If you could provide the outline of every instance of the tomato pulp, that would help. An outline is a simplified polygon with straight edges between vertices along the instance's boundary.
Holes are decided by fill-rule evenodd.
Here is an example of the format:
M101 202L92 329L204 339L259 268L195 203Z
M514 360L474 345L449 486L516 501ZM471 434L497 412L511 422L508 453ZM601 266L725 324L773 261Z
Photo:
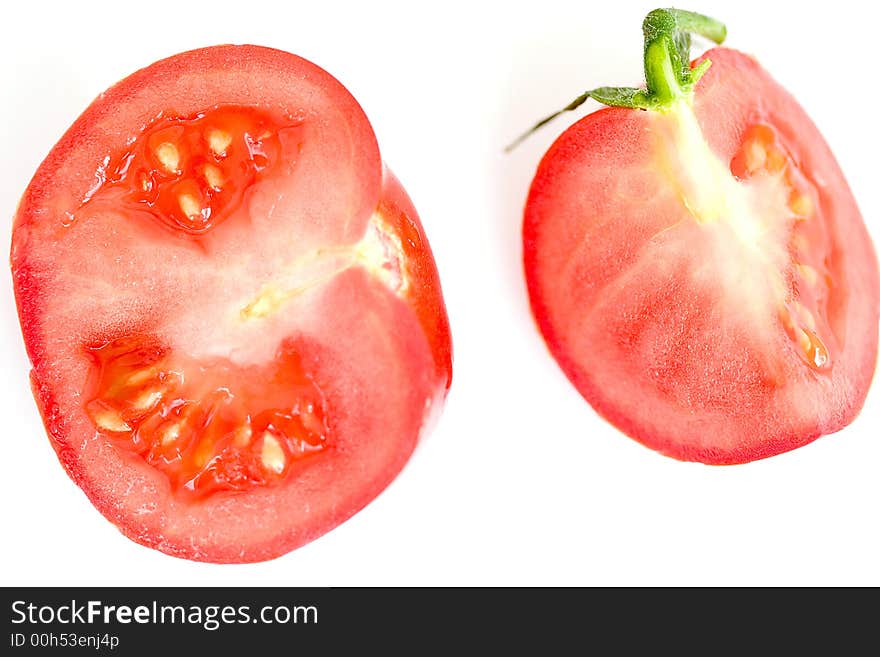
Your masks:
M572 107L592 96L611 106L580 119L557 139L542 159L529 191L523 223L524 263L533 314L552 353L569 379L602 416L643 444L675 458L714 464L742 463L791 450L849 424L861 409L874 371L877 351L878 277L876 257L855 200L825 140L797 102L751 57L727 48L715 48L688 66L689 29L723 41L723 25L687 11L658 10L645 19L647 89L598 89L579 98Z
M451 338L436 267L417 213L399 182L382 163L373 130L359 105L339 82L314 64L286 52L255 46L221 46L181 53L140 70L102 94L70 128L41 165L25 193L14 223L11 262L22 331L32 365L31 384L48 433L63 466L101 512L133 540L177 557L214 562L249 562L275 558L325 533L365 506L395 478L442 404L451 379Z

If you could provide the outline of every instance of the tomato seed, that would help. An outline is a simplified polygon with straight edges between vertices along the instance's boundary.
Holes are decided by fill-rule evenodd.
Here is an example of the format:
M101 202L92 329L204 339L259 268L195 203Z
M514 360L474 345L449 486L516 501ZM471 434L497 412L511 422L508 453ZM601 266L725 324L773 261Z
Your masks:
M213 165L206 165L204 169L204 176L206 181L211 188L218 191L222 186L223 182L223 176L221 170L217 167Z
M216 157L225 157L227 153L226 152L232 142L232 136L227 132L217 129L209 130L207 137L210 148Z
M277 474L281 474L284 470L286 458L279 442L271 433L267 431L263 434L261 454L261 460L265 468Z
M813 204L811 199L805 193L794 192L789 202L789 207L798 219L803 219L809 218L813 212Z
M800 263L796 265L797 270L806 283L810 286L815 286L819 281L819 275L815 268L805 264Z
M746 144L745 151L745 160L747 171L752 174L764 168L767 161L767 153L763 145L759 140L753 139Z
M194 196L190 194L181 194L179 197L179 205L182 212L188 217L193 220L200 218L203 210L202 206Z
M116 433L131 431L131 427L123 418L119 411L109 406L102 402L98 401L89 404L87 409L92 420L100 430Z
M163 142L155 149L156 156L165 170L169 173L175 174L179 173L180 158L177 148L172 144L168 142Z

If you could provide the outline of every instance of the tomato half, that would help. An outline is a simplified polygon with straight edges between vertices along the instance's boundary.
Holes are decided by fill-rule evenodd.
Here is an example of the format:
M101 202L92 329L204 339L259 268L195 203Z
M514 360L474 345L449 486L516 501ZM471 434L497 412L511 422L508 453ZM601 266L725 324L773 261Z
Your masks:
M798 103L752 58L731 49L715 48L693 63L686 75L706 71L692 91L655 106L647 91L600 89L610 104L631 105L604 108L581 119L559 137L542 159L529 192L523 224L524 262L532 310L550 350L570 380L599 413L630 436L667 456L713 464L741 463L788 451L851 423L864 402L877 360L878 264L857 204L828 145ZM645 39L658 33L646 20ZM688 23L704 18L681 11ZM666 56L680 40L670 38Z
M252 562L279 556L327 532L366 505L396 477L444 399L451 377L450 333L436 268L418 214L398 181L382 163L373 130L358 103L337 80L315 65L289 53L256 46L219 46L179 54L138 71L101 95L74 123L39 168L24 195L13 228L11 263L24 340L32 363L31 384L51 442L67 472L100 511L133 540L177 557L214 562Z

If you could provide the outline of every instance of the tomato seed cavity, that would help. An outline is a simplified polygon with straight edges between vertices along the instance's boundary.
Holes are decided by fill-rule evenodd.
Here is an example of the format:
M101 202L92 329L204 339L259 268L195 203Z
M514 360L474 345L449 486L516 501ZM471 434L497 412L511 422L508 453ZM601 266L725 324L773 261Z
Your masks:
M117 207L146 211L169 227L194 235L205 233L230 216L241 204L246 191L254 184L269 175L285 161L288 165L296 156L284 149L284 143L290 132L301 128L303 122L271 115L265 111L245 107L218 106L191 117L160 117L129 142L124 151L108 156L96 172L96 182L81 203L80 210L87 204L105 202Z
M86 350L94 365L86 390L86 409L96 428L119 448L135 454L168 477L173 489L181 495L200 497L220 491L240 491L280 483L296 463L328 446L327 406L323 394L305 370L295 350L285 343L271 366L241 368L225 361L195 362L172 352L146 336L123 337Z
M827 371L832 366L831 346L835 344L833 333L828 323L828 304L833 285L829 264L831 255L827 231L821 221L812 221L818 211L814 198L816 194L814 187L784 147L775 130L767 124L759 124L750 127L745 133L740 149L731 160L730 170L742 182L757 176L779 176L788 194L788 208L792 222L790 250L793 265L786 298L780 306L779 317L785 332L795 345L803 361L816 370Z

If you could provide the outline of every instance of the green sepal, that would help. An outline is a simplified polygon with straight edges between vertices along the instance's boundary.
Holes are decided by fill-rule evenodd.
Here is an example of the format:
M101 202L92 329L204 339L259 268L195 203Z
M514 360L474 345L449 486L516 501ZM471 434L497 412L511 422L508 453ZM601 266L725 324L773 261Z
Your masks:
M623 87L602 87L583 93L562 109L541 120L505 148L510 151L527 137L564 112L575 110L590 98L609 106L646 110L663 110L679 100L691 96L695 85L712 63L707 59L694 68L690 66L691 33L695 33L719 44L726 39L726 28L723 23L698 13L675 9L655 9L648 14L643 23L646 89Z

